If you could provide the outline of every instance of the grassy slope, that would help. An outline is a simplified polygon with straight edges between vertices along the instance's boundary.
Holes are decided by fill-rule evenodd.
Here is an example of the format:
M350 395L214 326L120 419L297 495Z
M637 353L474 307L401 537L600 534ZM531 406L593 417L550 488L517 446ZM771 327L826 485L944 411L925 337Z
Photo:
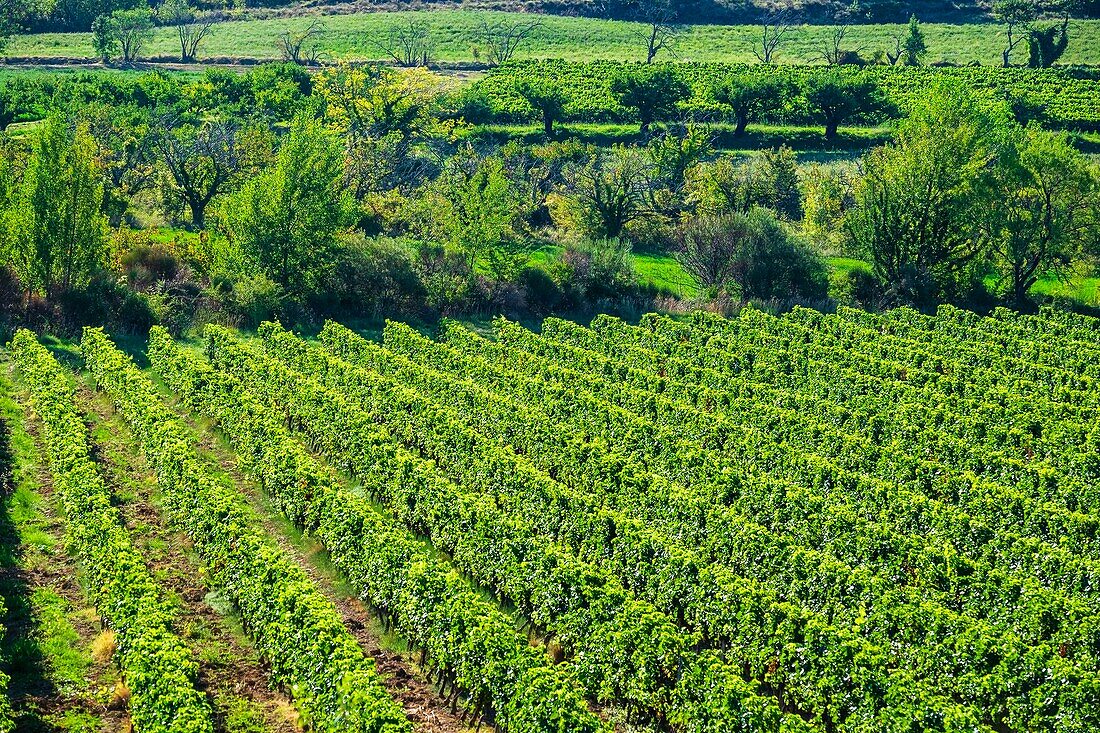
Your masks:
M507 18L510 14L478 11L444 10L428 12L368 13L324 17L325 31L320 43L330 58L379 59L383 56L372 44L394 25L406 23L412 14L429 22L440 62L474 61L478 25L485 17ZM645 47L640 42L642 27L633 23L574 17L546 16L542 27L516 56L541 58L637 60ZM201 50L202 57L277 58L276 40L283 31L302 31L313 18L296 18L227 22L214 28ZM988 24L924 24L931 62L946 61L964 64L975 60L988 65L999 64L1003 32L999 26ZM683 60L745 62L756 61L751 51L760 30L754 26L691 25L677 42L672 57ZM14 38L5 52L10 56L94 57L90 33L26 35ZM1100 21L1077 21L1071 24L1071 43L1063 62L1071 64L1100 63ZM832 32L829 26L803 26L792 31L780 53L781 62L816 62L821 41ZM904 25L862 25L850 27L845 47L870 53L893 47L893 37L904 34ZM171 56L179 52L172 29L158 29L144 54L148 56ZM1023 45L1015 61L1023 63L1027 56Z

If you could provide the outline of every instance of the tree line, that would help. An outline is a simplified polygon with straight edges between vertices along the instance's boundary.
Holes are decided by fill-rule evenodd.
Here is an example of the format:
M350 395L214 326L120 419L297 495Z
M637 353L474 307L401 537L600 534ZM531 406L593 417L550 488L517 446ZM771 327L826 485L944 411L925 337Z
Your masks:
M1100 238L1100 175L1067 135L1020 123L1007 103L943 82L897 126L892 142L869 152L854 166L803 165L785 146L750 156L720 152L708 125L650 123L637 143L602 147L557 133L533 142L493 142L474 135L454 102L461 90L442 90L431 74L344 64L311 75L289 63L238 74L212 70L192 81L158 73L123 79L86 76L49 82L49 115L27 136L4 138L0 151L0 252L6 265L1 298L9 312L45 318L59 310L82 319L115 317L139 328L155 320L184 328L197 319L249 322L277 314L306 319L329 313L549 312L689 296L639 285L633 251L673 254L701 290L699 297L721 305L747 300L822 303L831 298L868 305L991 302L997 294L1022 307L1037 279L1092 261ZM860 256L873 268L830 281L824 255ZM721 91L730 99L773 100L776 90L729 78ZM636 95L660 71L647 71L621 92ZM839 99L852 100L851 90L832 90Z

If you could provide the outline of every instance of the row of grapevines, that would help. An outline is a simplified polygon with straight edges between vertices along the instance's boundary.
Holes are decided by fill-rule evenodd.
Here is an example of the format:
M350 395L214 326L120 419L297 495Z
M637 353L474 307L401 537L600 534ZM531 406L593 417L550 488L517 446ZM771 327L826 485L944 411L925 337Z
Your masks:
M838 308L837 317L892 334L904 335L916 339L932 339L929 345L949 348L957 346L969 347L969 352L982 359L997 359L999 363L1010 363L1012 369L1021 368L1044 373L1048 370L1069 383L1076 385L1078 393L1095 387L1096 380L1100 378L1100 358L1095 340L1096 331L1087 326L1082 329L1065 325L1051 326L1051 318L1030 316L998 307L988 319L949 305L939 307L935 316L925 316L909 308L898 308L880 315L847 308ZM1084 394L1087 399L1096 395Z
M891 348L891 354L903 356L906 362L915 362L923 369L949 373L956 377L964 370L980 379L988 373L990 381L1005 385L1010 391L1045 393L1049 400L1095 406L1100 402L1100 385L1097 378L1100 365L1090 358L1076 359L1079 354L1052 348L1049 339L1042 349L1032 337L1010 338L1002 350L990 350L988 344L974 338L975 334L969 324L957 321L952 314L965 312L952 308L941 309L935 318L928 317L928 323L913 309L900 308L880 316L841 306L834 315L797 307L785 316L795 322L815 330L826 330L841 338L852 336L900 348Z
M348 352L355 355L359 361L368 361L373 369L388 369L382 362L382 351L353 336L349 336L346 330L329 324L322 333L321 339L339 352ZM869 599L870 613L858 622L867 633L874 633L887 611L895 617L905 613L906 589L901 592L894 591L886 597ZM410 333L407 328L389 324L385 333L387 347L405 351L410 355L421 357L432 350L432 343ZM521 425L502 425L500 429L507 430L514 440L525 441L531 435L549 434L558 436L563 447L556 452L567 453L570 442L567 428L555 430L538 425L538 407L526 406L527 419L536 422L528 431L523 431ZM1064 641L1082 642L1086 655L1096 646L1095 623L1090 636L1087 632L1079 637L1077 623L1070 623L1058 630L1060 638L1054 643L1046 644L1046 658L1061 656ZM476 380L478 384L491 384L493 378L468 361L452 364L454 374L446 374L427 372L421 381L441 385L460 378L458 374L465 374ZM1064 606L1034 603L1027 605L1027 614L1020 627L1024 633L1032 633L1031 624L1038 625L1048 613L1060 614L1066 610ZM754 547L734 545L733 550L743 549L764 564L763 572L770 570L769 562L774 554L784 559L779 545L758 545ZM686 514L688 524L693 522L711 527L713 521L718 525L718 536L730 534L736 543L738 536L738 527L714 521L715 513L703 514L699 512L694 514ZM813 557L809 554L796 557L799 562L797 571L781 568L777 570L783 583L787 583L791 576L797 573L797 577L792 585L797 588L798 580L805 579L813 583L812 573L805 567ZM897 643L913 643L914 631L923 620L919 611L909 615L910 626L905 631L905 638L889 639ZM473 402L465 402L467 411L474 410L479 416L479 424L493 423L494 418L500 420L500 412L486 413L484 408L478 408ZM526 454L542 457L544 452L553 453L555 449L552 441L540 447L531 442L522 446ZM846 584L854 581L856 585L867 582L867 575L865 571L861 576L846 580L840 576L816 578L820 582L828 584L831 579L837 584ZM954 627L953 632L968 639L982 627L979 623L967 628L964 620L963 625ZM1031 680L1041 680L1047 672L1037 654L1036 661L1039 665L1032 670L1033 674ZM999 601L1013 607L1019 606L1020 596L1014 596L1009 590ZM642 566L643 574L653 573L667 582L669 571ZM943 617L927 616L936 622L932 629L932 636L944 632ZM939 640L922 638L917 643L922 650L934 648ZM1012 641L997 640L996 634L989 634L990 644L1003 643L1006 652L1014 646ZM1025 688L1030 683L1017 667L1010 671ZM598 447L585 446L584 459L590 459L599 452ZM923 603L927 593L914 593L910 596L915 606ZM416 381L415 367L404 371L404 379ZM564 471L569 470L568 460L555 464ZM674 533L690 531L689 526L671 528ZM393 345L402 339L394 334L403 334L406 342L403 347ZM541 393L541 403L545 404L547 399L552 399L544 389ZM981 595L988 594L988 589L979 586L974 589ZM984 608L996 610L997 599L987 599L993 602ZM448 389L439 385L434 392L441 395ZM765 539L760 535L750 535L750 539L759 542ZM1078 619L1082 614L1089 615L1078 603ZM947 665L937 664L935 668L941 671L947 669ZM634 487L639 477L635 475L630 478ZM922 652L922 656L934 658L933 654ZM881 592L885 587L881 584L875 589ZM858 543L859 537L852 537L852 541ZM607 484L593 483L604 488ZM1078 647L1078 658L1083 650ZM836 592L836 588L830 588L830 592ZM836 572L836 567L828 569Z
M348 577L368 602L447 673L449 682L470 693L472 699L495 710L498 727L512 731L543 733L564 729L578 733L603 729L575 690L575 684L565 667L553 667L546 655L529 645L507 616L477 595L454 570L428 553L413 535L397 529L362 497L340 486L291 436L274 412L263 407L236 378L215 369L176 344L162 328L151 330L148 354L152 365L191 408L216 420L231 440L247 470L255 474L283 512L296 525L319 538L329 550L334 564Z
M117 637L118 665L131 692L130 714L137 731L213 733L211 709L205 695L196 688L198 668L188 649L172 629L176 611L163 595L112 504L112 496L89 452L87 432L66 373L30 331L19 330L10 345L30 394L29 405L42 420L42 438L65 519L68 547L75 553L88 577L88 587L97 608Z
M741 581L719 568L696 564L691 551L685 547L662 546L661 540L623 515L606 510L600 512L606 521L613 522L614 533L603 532L605 546L592 547L594 536L576 523L578 517L589 517L593 512L584 506L582 495L569 495L562 491L554 496L557 506L544 502L525 508L536 514L550 513L561 528L575 527L579 535L587 538L585 543L626 582L628 578L647 575L662 582L646 589L654 593L653 602L660 603L679 593L685 593L679 615L698 624L709 642L726 647L750 643L742 638L737 642L720 636L729 628L746 624L743 605L719 608L707 605L707 599L731 597L728 589ZM349 393L369 388L368 382L375 381L374 389L387 390L373 376L361 370L341 369L340 365L319 356L309 360L314 369L328 375L331 385ZM349 347L347 357L353 352L357 362L367 360L373 369L386 371L384 351L359 340L356 348L347 332L329 324L321 339L331 346L344 334L343 344ZM422 401L396 389L389 389L382 398L399 413L423 412ZM646 553L674 556L682 564L653 568ZM778 669L771 672L780 682L790 660L781 655L775 662ZM473 410L478 424L493 418L482 404ZM420 434L443 432L440 425L423 424L417 427ZM265 338L275 342L276 329L266 329ZM531 491L526 494L530 501L539 501L539 492ZM414 367L403 375L409 380L417 380ZM943 618L938 618L937 634L942 633ZM873 646L865 645L865 654L873 656ZM867 629L874 629L876 618L868 621ZM276 347L281 351L290 351L294 345ZM849 640L851 650L859 647L853 640ZM447 379L447 375L436 375L436 381ZM763 629L763 633L775 635L775 630ZM758 547L756 551L767 555L767 549ZM718 578L724 578L727 585L723 586ZM791 624L798 617L792 617L786 623ZM465 412L470 412L471 405L467 403ZM828 674L817 668L817 674ZM647 548L646 552L639 552L638 548ZM431 382L432 374L424 378ZM570 506L562 506L568 499ZM783 643L781 638L772 643ZM280 334L284 342L287 336Z
M0 502L6 501L5 489L9 486L13 468L11 462L8 427L4 420L0 417ZM12 733L15 726L11 704L7 694L11 678L0 668L0 733ZM7 611L3 597L0 595L0 640L6 636L6 629L1 620L6 619ZM0 655L0 665L5 664L5 659ZM5 510L0 507L0 516L3 516Z
M993 67L963 67L953 68L873 66L863 68L842 66L836 73L877 82L892 106L904 114L930 85L943 78L972 89L978 95L995 96L1006 91L1024 92L1043 103L1053 124L1067 128L1100 126L1100 108L1095 69L1004 69ZM565 111L568 120L582 122L623 122L635 120L634 112L622 106L611 90L611 79L636 65L612 61L572 62L561 60L524 60L502 65L477 82L475 89L485 98L497 122L534 121L538 116L517 91L520 82L531 80L557 83L569 100ZM811 77L822 72L821 66L702 63L669 63L664 65L691 86L691 97L680 104L676 119L689 115L697 119L713 120L728 117L731 110L716 100L712 91L730 77L744 75L765 76L786 82L796 89ZM768 117L768 121L792 124L815 123L817 114L803 93L791 93ZM862 122L877 122L887 118L893 109L868 111L857 118Z
M865 449L870 451L861 463L879 463L881 454L894 466L935 466L937 472L964 470L1051 498L1057 486L1053 467L1034 461L1024 462L985 443L980 448L940 427L940 408L902 400L883 405L875 395L852 395L843 407L814 394L756 382L746 374L732 375L710 371L695 364L672 359L654 359L644 368L557 340L544 339L505 321L497 327L501 338L525 342L522 347L544 355L560 354L579 373L599 375L654 395L650 399L635 400L631 408L662 423L705 420L710 413L721 412L727 421L765 406L775 416L815 432L821 424L841 433L839 444L850 443L850 437L863 436ZM1070 494L1069 502L1075 505L1095 491L1091 484L1081 484L1081 494ZM572 324L548 320L545 331L560 334L565 328L580 329Z
M491 466L493 447L468 443L435 455L440 464L489 457L475 481L461 488L443 478L436 466L393 443L396 437L407 445L432 445L435 436L390 423L381 431L376 426L380 413L353 405L341 390L329 389L235 342L225 330L207 328L215 363L249 382L273 406L279 404L327 455L357 476L379 501L454 557L456 565L515 605L537 626L552 631L568 651L584 689L601 700L625 706L634 718L656 716L680 730L797 730L806 727L799 718L781 715L774 701L758 695L736 669L722 663L714 654L694 652L697 639L680 631L651 606L637 601L599 568L576 559L530 529L522 513L499 505L511 499L497 487L511 480L505 471ZM310 367L337 366L329 358L272 325L261 327L269 341L278 341L282 358ZM392 416L430 407L387 399L378 407ZM601 519L593 514L584 518L594 527Z
M578 426L552 419L542 411L572 398L584 375L573 371L569 391L534 381L529 375L503 370L509 355L494 353L492 362L460 354L417 334L402 324L387 323L384 333L386 348L414 360L406 366L341 327L330 323L319 338L337 354L400 379L463 411L484 416L479 427L505 435L543 470L552 471L560 482L576 487L599 485L607 502L644 517L665 535L688 542L712 562L717 561L791 596L826 616L830 623L850 625L865 607L888 592L901 602L938 599L942 604L1012 628L1024 638L1036 643L1054 638L1091 645L1081 619L1094 614L1083 602L1043 588L1032 578L1017 578L987 564L954 559L956 573L938 571L947 558L933 564L924 538L912 537L903 551L889 554L918 562L915 580L874 554L862 557L858 569L795 542L791 535L777 535L730 508L687 495L684 488L647 472L630 453L614 451L615 440L604 433L605 442L585 443L580 430L594 430L606 423L584 418ZM672 508L651 519L634 500L643 493ZM488 390L500 386L518 399L494 398ZM883 533L867 523L851 536ZM642 573L638 583L657 576L662 573ZM612 415L608 424L623 421L622 415ZM663 597L672 600L678 596L665 590ZM1045 618L1059 619L1053 624L1039 622Z
M870 490L877 482L886 482L971 511L980 516L998 531L1011 531L1035 536L1079 553L1095 552L1100 545L1100 518L1070 510L1058 503L1036 498L1017 487L999 484L965 472L957 473L920 459L906 464L904 454L886 445L879 450L869 441L820 423L797 440L806 451L819 450L840 469L838 480L846 473L858 480L871 479L862 483ZM649 368L656 371L664 368L675 358L681 366L705 359L712 365L726 363L728 353L712 340L699 349L687 344L671 332L676 324L665 327L665 320L653 319L650 323L660 322L660 329L629 327L620 322L600 317L594 323L596 340L618 353L623 343L634 347L633 355L650 361ZM760 413L767 411L771 418L780 417L766 406L748 403L737 415L726 415L740 421L740 432L727 431L727 438L738 440L744 434L757 434L763 450L775 442L767 433L778 425ZM757 361L752 374L768 381L782 373L788 387L793 387L796 380L807 383L821 379L817 375L800 373L796 379L787 371L761 367ZM729 371L715 376L710 386L720 390L722 380L733 376L733 365L726 364ZM795 428L804 416L789 413L781 426L785 429ZM889 455L891 462L861 460L861 455ZM673 357L659 357L650 347L672 352ZM827 432L829 440L819 439ZM789 431L784 439L791 440Z
M214 480L196 453L194 442L159 397L154 386L100 329L85 329L81 345L85 362L100 388L108 394L141 441L144 452L154 468L169 512L190 536L213 581L237 605L244 625L264 657L270 662L273 679L287 686L312 727L317 731L368 733L406 733L412 729L399 706L390 698L375 667L344 626L337 609L295 563L263 533L261 520L238 493Z
M769 346L762 351L778 363L752 363L753 376L760 379L789 377L796 372L804 376L824 362L834 369L841 368L875 378L884 389L896 390L899 384L935 402L959 405L959 409L976 409L1002 430L1020 427L1033 433L1033 438L1049 441L1051 436L1044 434L1043 427L1060 439L1055 449L1071 448L1080 423L1094 421L1098 413L1095 407L1022 394L993 383L988 379L974 383L929 369L918 369L897 360L905 358L905 352L894 349L890 360L871 354L860 342L841 344L829 336L800 326L789 319L770 316L748 307L737 320L720 319L701 313L695 314L692 325L681 325L660 317L646 317L641 325L658 337L669 337L674 330L678 340L687 337L692 340L691 351L709 347L709 352L727 355L752 349L753 343ZM715 364L722 369L744 369L744 358L733 361L725 357Z
M1088 690L1092 687L1092 683L1088 681L1087 677L1082 682L1082 696L1075 702L1079 704L1083 703L1088 705L1089 695ZM1057 644L1052 649L1048 649L1048 654L1060 656L1063 650L1059 649ZM477 379L479 383L484 383L482 375L474 373L472 376ZM423 353L423 345L418 345L416 349L419 353ZM1043 670L1037 670L1040 676L1039 679L1042 679ZM1037 697L1032 704L1039 704ZM387 346L392 342L387 337ZM1038 614L1039 619L1043 614ZM467 374L471 373L463 370ZM1012 599L1007 600L1011 603ZM574 388L576 387L576 383L574 383Z
M946 591L956 583L979 578L968 560L1011 568L1015 577L1039 576L1044 585L1056 587L1076 597L1083 588L1095 587L1100 565L1052 546L1017 534L1010 527L994 535L979 517L959 511L957 507L897 488L893 482L872 482L847 476L821 461L769 441L766 435L753 442L727 443L727 451L707 450L681 438L684 429L656 431L642 423L633 437L643 436L647 442L632 444L635 451L647 454L652 470L688 483L713 501L743 505L757 520L810 546L826 548L854 565L878 566L886 560L885 574L904 583L907 575L918 573ZM517 399L540 399L544 406L563 404L562 418L575 420L582 429L605 428L604 436L622 435L633 416L603 405L585 393L569 399L577 384L585 382L581 373L553 367L541 371L528 357L526 370L559 380L554 387L537 386L516 392L524 381L505 377L494 386L517 394ZM533 349L550 343L519 327L507 326L500 332L511 343L506 347L495 347L462 329L449 329L448 342L469 352L480 353L493 347L491 358L496 364L519 363L520 342ZM588 377L588 391L640 413L650 401L663 405L660 395L636 394L621 382ZM630 362L636 351L613 342L606 347L616 362ZM802 489L790 503L785 498L790 489L773 481L778 474ZM752 433L752 417L767 406L746 404L748 425L738 437ZM591 332L578 328L575 338L585 337L592 348L603 348L601 339ZM815 522L805 523L808 501L818 506ZM845 541L847 537L865 535L878 538L874 543ZM917 552L906 551L905 537L916 539ZM568 361L583 351L555 352ZM549 402L547 397L557 390L563 398ZM978 584L972 590L1002 587L998 585ZM988 589L973 596L982 604ZM721 466L721 471L707 470L707 465ZM1016 608L1019 604L1009 601L1004 608ZM878 516L877 522L868 522L867 516Z

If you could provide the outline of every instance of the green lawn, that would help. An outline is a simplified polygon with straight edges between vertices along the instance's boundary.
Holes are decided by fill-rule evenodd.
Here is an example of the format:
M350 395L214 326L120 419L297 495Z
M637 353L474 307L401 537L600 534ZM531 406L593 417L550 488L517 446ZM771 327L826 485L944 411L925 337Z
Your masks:
M482 11L438 10L335 15L325 17L321 46L331 60L341 58L371 60L385 57L373 44L396 24L406 24L413 15L429 22L438 60L448 62L474 61L478 41L476 30L482 19L528 18L532 16ZM644 52L643 27L633 23L576 17L543 16L543 25L516 56L520 58L561 58L573 60L638 60ZM300 31L313 22L311 17L226 22L214 28L200 52L206 57L277 58L276 40L285 30ZM961 64L977 61L989 65L999 64L1004 32L998 25L978 23L972 24L925 24L929 52L928 62L945 61ZM668 59L725 62L755 62L752 49L760 30L754 26L695 25L686 28ZM9 56L94 57L89 33L49 33L14 37L6 51ZM819 61L821 43L833 30L827 26L804 26L793 29L778 56L779 62L804 63ZM1071 43L1063 61L1068 64L1100 64L1100 21L1077 21L1071 24ZM894 38L905 33L902 25L850 25L846 47L869 54L894 47ZM172 28L158 29L145 54L163 58L179 52ZM1019 63L1026 61L1026 44L1022 44L1015 60Z

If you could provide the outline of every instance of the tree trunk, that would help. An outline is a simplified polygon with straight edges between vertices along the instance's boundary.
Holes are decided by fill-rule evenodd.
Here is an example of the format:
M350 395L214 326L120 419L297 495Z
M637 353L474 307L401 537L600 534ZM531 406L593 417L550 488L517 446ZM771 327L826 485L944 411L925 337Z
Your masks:
M202 230L205 226L205 212L206 202L197 199L193 200L189 200L189 207L191 211L192 219L192 227L197 231Z
M553 137L553 133L554 119L552 116L544 114L544 130L546 137L551 138Z
M836 138L839 124L836 120L827 120L825 127L825 138L828 140L832 140Z
M746 131L748 120L747 115L738 115L737 120L735 131L735 136L742 136Z

